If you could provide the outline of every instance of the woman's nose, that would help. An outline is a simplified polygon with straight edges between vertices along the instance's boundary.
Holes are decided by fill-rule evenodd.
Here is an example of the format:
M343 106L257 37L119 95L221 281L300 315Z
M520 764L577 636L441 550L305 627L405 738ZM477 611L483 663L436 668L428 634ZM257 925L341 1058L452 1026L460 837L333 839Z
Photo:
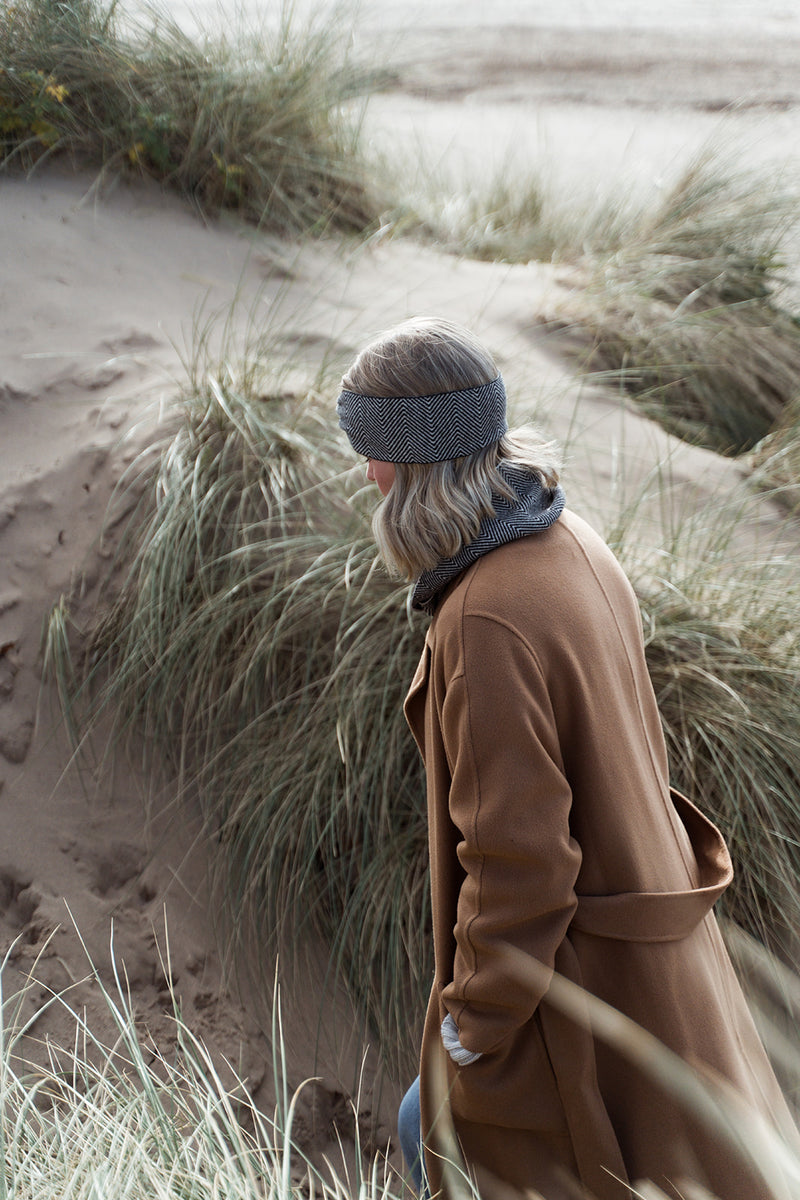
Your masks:
M367 462L366 479L369 481L375 482L375 477L374 473L372 460L368 460Z

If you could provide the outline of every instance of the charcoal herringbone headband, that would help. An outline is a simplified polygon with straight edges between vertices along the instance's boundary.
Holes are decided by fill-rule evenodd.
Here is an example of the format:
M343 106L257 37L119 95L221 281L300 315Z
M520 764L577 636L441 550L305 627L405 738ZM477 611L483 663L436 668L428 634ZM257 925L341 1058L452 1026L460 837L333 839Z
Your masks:
M502 378L500 374L490 383L429 396L373 397L346 390L340 393L337 404L339 421L357 454L383 462L433 463L469 455L499 440L508 428L505 415L506 397Z

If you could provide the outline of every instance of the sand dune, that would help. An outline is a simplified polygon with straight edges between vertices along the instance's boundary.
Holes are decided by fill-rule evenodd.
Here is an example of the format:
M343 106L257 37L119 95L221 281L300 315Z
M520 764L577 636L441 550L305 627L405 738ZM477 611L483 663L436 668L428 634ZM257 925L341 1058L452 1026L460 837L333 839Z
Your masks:
M566 483L571 503L600 527L659 464L672 476L676 506L708 507L739 488L739 468L711 453L682 445L613 396L580 384L539 317L568 312L577 276L546 266L509 267L463 261L409 243L288 247L223 221L206 224L180 202L143 183L100 188L92 178L44 169L29 179L0 177L3 348L0 357L0 924L5 947L16 939L4 987L22 983L35 960L39 986L26 1002L30 1010L49 988L73 987L74 1004L87 1007L101 1034L108 1019L91 982L76 926L103 980L112 985L111 932L142 1019L157 1041L171 1039L168 982L180 994L189 1023L208 1041L218 1059L237 1063L260 1103L271 1104L271 1060L254 996L239 995L221 960L207 894L205 850L192 814L175 815L167 788L151 799L151 819L145 820L146 785L133 760L79 772L72 766L51 685L42 689L41 629L48 610L67 592L77 595L77 623L90 621L132 494L108 508L114 487L137 453L159 438L197 333L217 310L225 315L236 300L235 339L268 327L275 347L299 362L345 361L372 332L416 312L442 312L473 327L496 351L522 417L535 413L549 434L570 439ZM683 45L677 74L666 55L650 66L641 38L578 38L570 44L540 31L518 36L510 59L505 28L462 45L452 31L420 35L397 78L396 92L417 101L592 105L658 107L679 134L686 107L703 112L741 96L745 76L751 104L796 115L800 86L791 70L798 46L788 41L778 60L751 44L731 55L721 46L722 71L708 72L704 53ZM363 1048L343 997L327 996L323 1043L316 1048L317 1005L292 1003L287 1022L291 1082L319 1073L297 1129L308 1147L325 1148L333 1136L331 1123L357 1078ZM368 1060L363 1105L374 1114L379 1139L388 1139L397 1089L381 1079L374 1052ZM738 534L742 545L769 545L780 517L765 500ZM66 1036L66 1018L53 1009L32 1028L34 1038ZM660 500L642 506L643 521L658 521ZM165 916L169 930L171 980L165 971Z

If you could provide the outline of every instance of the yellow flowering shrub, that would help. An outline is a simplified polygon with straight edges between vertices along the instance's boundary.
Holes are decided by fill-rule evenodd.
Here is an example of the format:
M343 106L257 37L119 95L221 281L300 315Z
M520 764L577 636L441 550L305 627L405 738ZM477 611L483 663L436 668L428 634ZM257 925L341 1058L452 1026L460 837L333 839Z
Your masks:
M64 103L69 94L68 89L57 81L53 75L46 75L42 70L4 70L0 68L0 151L5 158L20 143L34 139L45 148L53 147L59 139L63 122Z

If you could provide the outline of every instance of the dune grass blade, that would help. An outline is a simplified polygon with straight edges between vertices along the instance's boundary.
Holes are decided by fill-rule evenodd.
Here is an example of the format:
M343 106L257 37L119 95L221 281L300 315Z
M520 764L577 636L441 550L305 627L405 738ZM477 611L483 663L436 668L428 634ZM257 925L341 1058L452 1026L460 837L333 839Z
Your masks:
M371 88L371 76L349 62L342 31L333 25L302 28L291 20L288 4L277 29L232 40L193 41L163 12L152 10L150 26L120 28L118 5L97 0L24 0L0 8L0 162L29 168L45 156L64 153L80 164L152 177L173 186L210 214L228 208L270 230L292 233L326 229L363 230L377 214L358 156L356 126L345 114L346 105Z

